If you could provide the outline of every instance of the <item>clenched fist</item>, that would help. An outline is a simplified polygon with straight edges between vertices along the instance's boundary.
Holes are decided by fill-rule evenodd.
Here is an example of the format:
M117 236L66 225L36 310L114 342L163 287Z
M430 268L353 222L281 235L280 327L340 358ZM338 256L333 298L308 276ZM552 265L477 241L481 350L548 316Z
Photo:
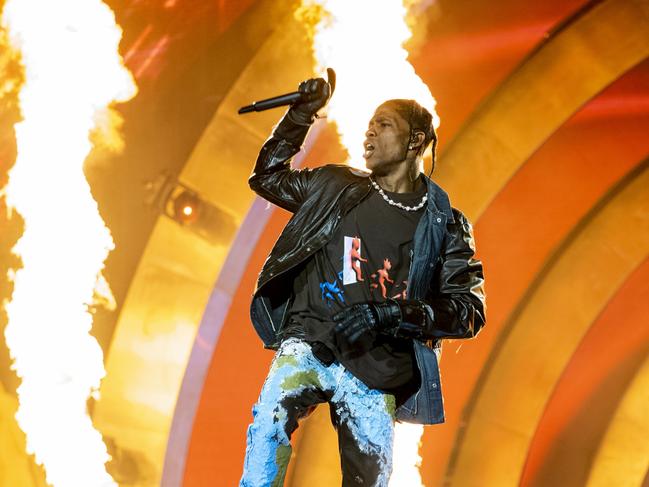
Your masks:
M300 83L298 91L304 94L304 99L293 104L289 111L289 117L296 123L307 125L312 123L316 113L327 104L335 89L335 84L336 80L335 71L331 68L327 68L327 78L326 82L323 78L314 78L306 80Z

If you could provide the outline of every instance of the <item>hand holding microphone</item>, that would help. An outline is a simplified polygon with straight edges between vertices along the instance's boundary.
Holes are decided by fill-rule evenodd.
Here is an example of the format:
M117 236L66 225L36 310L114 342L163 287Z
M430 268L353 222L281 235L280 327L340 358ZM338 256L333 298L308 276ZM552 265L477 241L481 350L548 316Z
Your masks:
M325 106L335 90L336 78L335 71L331 68L327 68L327 82L322 78L314 78L304 81L300 84L297 92L290 93L272 98L255 102L250 105L243 107L239 110L238 114L248 113L252 111L260 111L282 106L291 105L289 112L289 116L296 122L302 124L311 124L315 115L321 108Z
M326 81L322 78L314 78L301 82L297 91L302 94L302 98L297 102L292 105L288 115L296 122L302 124L308 124L312 123L316 113L327 104L335 88L335 71L331 68L327 68L327 74L328 80Z

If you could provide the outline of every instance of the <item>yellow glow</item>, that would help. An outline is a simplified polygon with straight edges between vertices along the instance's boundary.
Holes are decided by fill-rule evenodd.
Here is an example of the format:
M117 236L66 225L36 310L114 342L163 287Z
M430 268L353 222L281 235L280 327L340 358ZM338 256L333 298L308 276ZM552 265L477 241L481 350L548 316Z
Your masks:
M192 215L193 211L193 208L190 206L185 206L182 211L184 215L188 216Z
M303 0L303 5L298 14L301 19L308 21L315 19L313 31L313 45L316 62L316 72L324 72L326 67L333 67L337 74L337 87L328 107L328 119L335 122L342 143L349 155L349 165L361 168L366 167L362 156L364 135L369 121L376 107L386 100L393 98L413 98L433 114L435 128L439 127L439 118L435 111L436 101L407 59L408 53L402 45L413 36L406 21L408 11L402 0L384 0L378 3L374 0Z
M418 76L407 59L408 53L403 46L411 37L412 33L407 23L408 7L416 4L411 0L384 0L380 2L373 0L304 0L297 14L300 19L313 25L313 46L316 64L315 72L324 72L327 67L335 68L337 76L337 86L328 108L328 120L336 123L341 142L348 152L348 164L360 168L365 168L362 145L369 120L377 106L387 99L398 98L414 99L432 113L435 129L440 121L435 110L436 102L428 88ZM397 423L395 431L394 456L394 472L389 486L417 487L422 485L419 469L421 458L418 452L424 426Z
M117 132L105 126L111 102L131 99L136 90L132 77L123 66L118 51L121 32L110 9L99 0L7 0L1 21L14 47L20 54L25 73L25 82L18 96L23 120L15 126L18 154L5 191L8 204L21 214L25 222L25 231L13 250L22 257L23 267L15 273L13 298L6 306L9 321L5 333L15 369L22 381L18 389L19 407L16 418L27 439L27 449L46 470L48 483L58 486L103 486L116 485L104 468L109 456L100 434L93 428L86 404L89 396L95 396L104 373L102 351L91 335L92 316L88 308L98 300L111 305L112 295L101 274L104 260L114 245L111 236L100 217L83 172L83 164L92 147L90 135L101 121L104 138L116 137ZM111 146L119 147L117 140Z

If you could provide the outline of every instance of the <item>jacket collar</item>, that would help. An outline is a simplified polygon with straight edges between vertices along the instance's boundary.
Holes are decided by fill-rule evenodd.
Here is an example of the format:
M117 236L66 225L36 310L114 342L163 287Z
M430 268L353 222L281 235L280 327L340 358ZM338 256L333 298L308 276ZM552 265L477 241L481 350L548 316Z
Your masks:
M429 197L428 200L428 208L432 211L442 211L447 217L447 222L454 223L455 221L448 194L437 184L431 179L422 173L422 176L425 180L427 184Z

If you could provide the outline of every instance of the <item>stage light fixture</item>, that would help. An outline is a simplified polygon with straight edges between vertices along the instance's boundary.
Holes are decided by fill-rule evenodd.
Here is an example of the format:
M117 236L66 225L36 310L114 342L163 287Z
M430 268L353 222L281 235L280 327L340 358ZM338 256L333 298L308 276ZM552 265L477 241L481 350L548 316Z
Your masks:
M188 190L184 190L173 199L172 198L171 204L172 206L171 211L174 219L184 225L191 224L197 221L200 217L202 203L197 194Z
M163 173L154 180L145 184L146 197L145 202L183 227L213 244L223 244L230 241L237 229L236 221L230 213L207 200L194 190L167 173Z

